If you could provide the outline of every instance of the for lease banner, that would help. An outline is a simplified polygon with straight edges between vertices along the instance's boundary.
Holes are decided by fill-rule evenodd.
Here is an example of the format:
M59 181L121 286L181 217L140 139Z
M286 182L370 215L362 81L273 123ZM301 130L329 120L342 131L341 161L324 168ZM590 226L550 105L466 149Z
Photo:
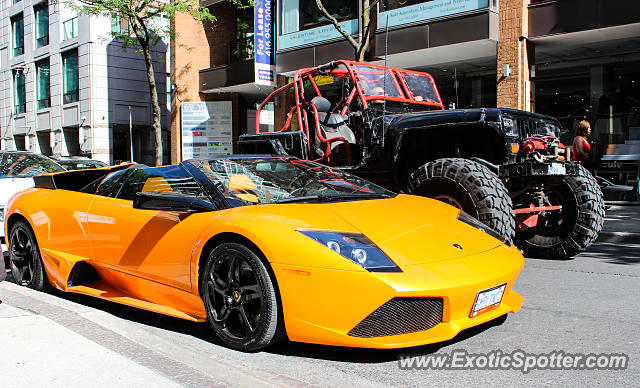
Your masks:
M275 15L273 12L273 0L255 0L254 7L254 45L255 63L255 83L259 85L276 86L275 73L275 68L274 25Z

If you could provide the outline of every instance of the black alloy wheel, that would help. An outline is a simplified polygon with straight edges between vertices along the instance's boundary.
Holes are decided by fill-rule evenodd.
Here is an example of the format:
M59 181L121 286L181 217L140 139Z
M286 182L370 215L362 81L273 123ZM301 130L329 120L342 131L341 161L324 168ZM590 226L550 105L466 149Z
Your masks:
M38 290L45 290L49 288L49 283L45 273L36 239L31 228L26 222L21 220L16 222L11 229L8 242L10 267L12 276L14 280L17 284Z
M268 271L258 256L250 249L240 243L225 243L217 247L210 253L202 275L201 290L209 322L220 339L229 347L245 351L257 351L277 342L281 336L278 299L275 288Z

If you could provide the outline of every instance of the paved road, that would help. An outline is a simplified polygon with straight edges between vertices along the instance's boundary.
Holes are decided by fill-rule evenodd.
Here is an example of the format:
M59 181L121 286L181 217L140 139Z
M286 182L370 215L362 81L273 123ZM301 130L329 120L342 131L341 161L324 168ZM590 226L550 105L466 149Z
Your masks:
M516 385L555 386L637 386L640 376L640 246L599 243L572 260L554 261L528 259L515 288L525 297L524 306L518 314L460 335L447 343L399 351L382 351L340 348L290 343L262 353L246 354L223 348L205 324L195 324L77 295L45 294L31 291L5 282L0 284L0 327L5 338L0 356L3 386L62 386L66 387L107 386L277 386L509 386ZM630 358L629 369L621 371L575 371L535 370L525 374L518 371L453 370L400 370L396 361L399 355L408 352L420 354L447 353L461 348L471 353L499 350L506 354L516 349L539 353L561 350L567 353L627 353Z

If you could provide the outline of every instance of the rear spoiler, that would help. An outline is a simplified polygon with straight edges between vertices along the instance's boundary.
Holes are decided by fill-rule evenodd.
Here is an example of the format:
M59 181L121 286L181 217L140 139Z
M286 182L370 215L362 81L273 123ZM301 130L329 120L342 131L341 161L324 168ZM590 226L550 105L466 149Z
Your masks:
M78 191L90 183L103 178L112 172L129 168L136 163L128 163L119 165L100 168L90 169L74 170L55 173L38 175L33 177L36 188L55 189L61 189L74 191Z

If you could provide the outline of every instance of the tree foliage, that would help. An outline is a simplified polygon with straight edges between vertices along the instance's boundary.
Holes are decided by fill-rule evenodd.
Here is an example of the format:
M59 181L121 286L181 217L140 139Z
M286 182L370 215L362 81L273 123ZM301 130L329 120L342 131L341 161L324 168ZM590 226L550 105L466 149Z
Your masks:
M370 52L373 36L375 32L376 23L375 18L372 18L372 11L381 0L359 0L362 4L362 13L360 16L361 35L359 40L350 35L341 27L338 19L323 5L322 0L316 0L316 4L318 8L322 13L331 23L334 27L349 43L353 47L354 51L355 60L359 61L370 60L373 56Z
M174 20L176 14L182 13L189 14L195 19L205 22L214 22L215 18L206 7L200 7L200 0L167 0L163 1L151 0L78 0L65 3L70 7L83 14L110 17L119 21L126 27L110 32L113 38L122 42L123 49L134 47L139 54L144 55L153 109L153 126L156 143L156 165L163 164L163 159L161 123L161 112L157 94L153 64L151 56L151 48L164 37L175 37L176 33L172 28L157 22L161 16Z

